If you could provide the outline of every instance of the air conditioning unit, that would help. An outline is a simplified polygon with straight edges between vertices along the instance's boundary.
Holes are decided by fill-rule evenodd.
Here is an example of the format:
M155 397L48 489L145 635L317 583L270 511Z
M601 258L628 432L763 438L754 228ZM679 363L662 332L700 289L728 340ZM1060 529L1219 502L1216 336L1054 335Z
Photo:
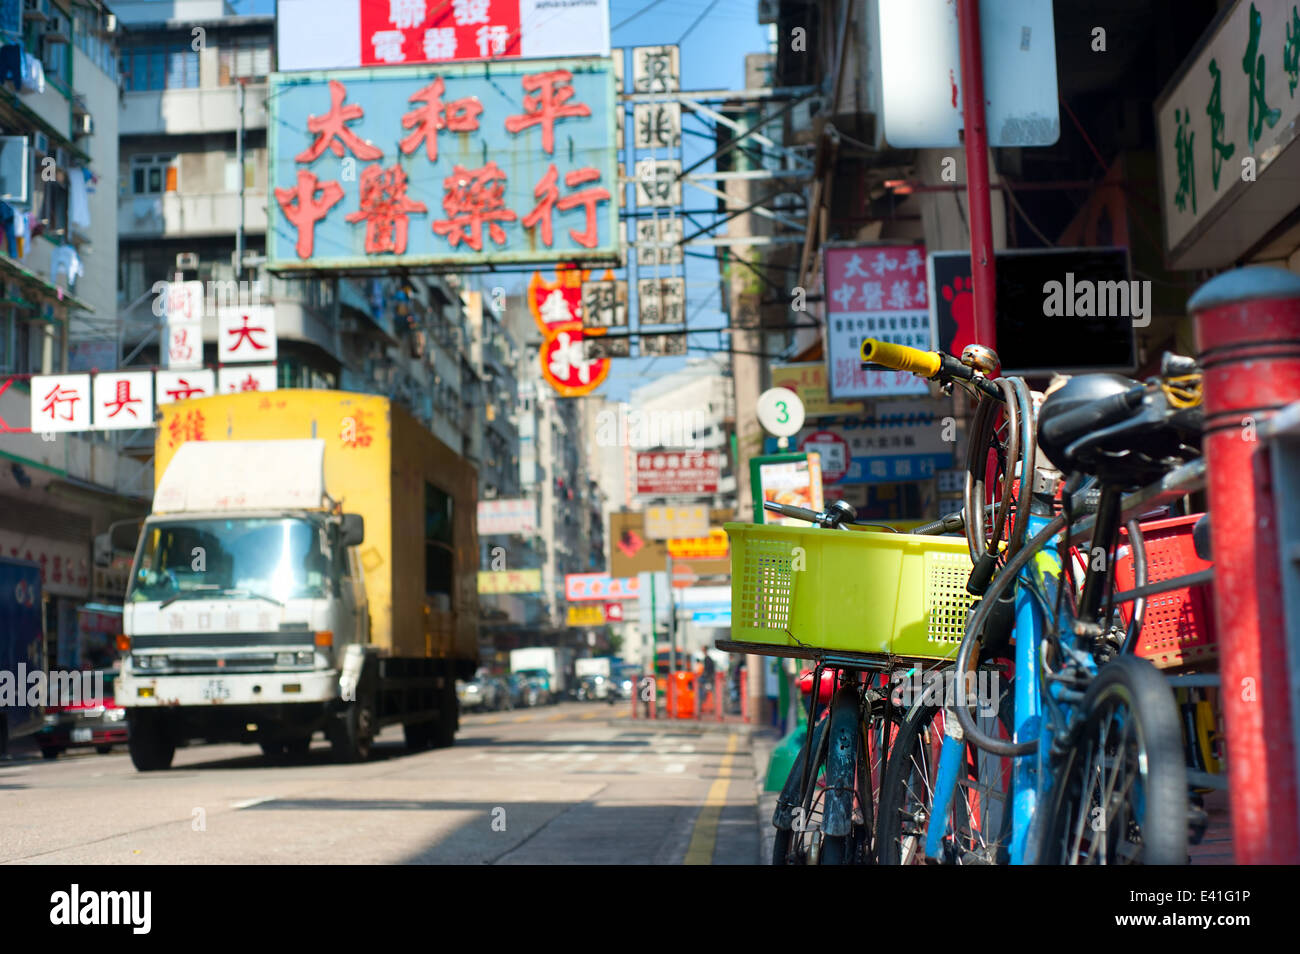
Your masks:
M50 13L41 39L49 43L69 43L71 39L71 33L68 18L58 13Z
M94 129L93 117L88 112L75 117L75 127L74 132L77 137L84 137L93 135Z
M49 0L23 0L23 16L25 21L44 22L49 18L50 10Z
M176 254L176 269L179 271L196 271L199 266L199 258L197 253L188 252Z
M759 0L758 7L758 14L757 18L759 24L773 24L778 21L780 4L779 0Z

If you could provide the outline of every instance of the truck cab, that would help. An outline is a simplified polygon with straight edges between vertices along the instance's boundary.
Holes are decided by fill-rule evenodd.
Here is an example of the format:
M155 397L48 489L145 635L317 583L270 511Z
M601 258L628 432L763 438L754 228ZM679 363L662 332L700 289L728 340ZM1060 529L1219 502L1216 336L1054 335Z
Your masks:
M169 763L175 742L197 737L215 741L257 741L267 750L305 749L314 730L328 727L330 713L344 700L348 650L367 643L366 595L355 548L364 541L364 523L359 516L340 514L322 503L321 441L284 441L244 445L194 442L181 447L159 486L154 513L144 522L134 560L122 619L130 648L123 661L118 697L129 715L131 752L139 767ZM224 482L247 488L250 482L235 475L251 468L261 473L259 492L230 493ZM300 505L315 500L315 509Z

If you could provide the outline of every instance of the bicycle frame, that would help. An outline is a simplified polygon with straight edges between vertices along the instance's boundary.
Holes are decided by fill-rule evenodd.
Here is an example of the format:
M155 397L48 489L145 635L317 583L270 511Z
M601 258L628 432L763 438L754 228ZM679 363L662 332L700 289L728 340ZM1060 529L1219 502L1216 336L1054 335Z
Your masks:
M1016 741L1037 737L1037 752L1014 759L1011 780L1012 831L1009 858L1012 865L1031 863L1037 855L1039 805L1048 795L1053 779L1049 764L1058 739L1067 735L1081 694L1054 680L1044 680L1042 672L1046 609L1062 581L1063 569L1055 549L1044 548L1026 565L1017 578L1015 600L1015 646L1014 725ZM958 775L964 763L966 747L954 718L948 718L934 790L933 807L926 831L925 853L928 860L938 861L943 859L943 840L950 830L948 808L957 794ZM1062 608L1059 620L1061 634L1072 634L1073 615L1067 602ZM1032 513L1029 518L1029 536L1035 535L1049 523L1049 518ZM1097 670L1090 653L1078 652L1073 655L1093 676Z

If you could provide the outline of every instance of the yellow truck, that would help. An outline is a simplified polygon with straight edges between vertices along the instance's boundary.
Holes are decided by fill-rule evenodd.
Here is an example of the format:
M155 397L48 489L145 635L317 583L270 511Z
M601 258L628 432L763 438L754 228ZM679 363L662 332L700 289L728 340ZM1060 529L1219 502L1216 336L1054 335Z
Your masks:
M367 759L374 736L386 725L402 724L410 748L451 745L459 722L455 681L472 677L477 664L476 528L476 470L403 410L382 397L334 391L293 389L223 395L163 405L157 427L154 504L139 536L124 611L123 658L118 697L128 714L130 757L141 772L169 768L176 746L198 740L260 744L268 756L303 753L320 730L344 760Z

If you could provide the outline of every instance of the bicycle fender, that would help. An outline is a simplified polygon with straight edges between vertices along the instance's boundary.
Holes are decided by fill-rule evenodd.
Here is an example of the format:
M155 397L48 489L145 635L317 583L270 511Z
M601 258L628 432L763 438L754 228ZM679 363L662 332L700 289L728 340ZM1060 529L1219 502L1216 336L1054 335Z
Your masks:
M839 690L833 700L829 726L830 736L827 754L825 778L826 785L823 828L825 835L835 837L848 836L852 831L852 818L855 795L855 776L857 767L859 726L857 689L847 687Z
M792 830L795 810L801 807L801 785L806 763L809 756L808 740L801 748L778 798L772 821L773 826L778 830ZM823 718L815 725L811 740L811 751L817 753L830 719Z

